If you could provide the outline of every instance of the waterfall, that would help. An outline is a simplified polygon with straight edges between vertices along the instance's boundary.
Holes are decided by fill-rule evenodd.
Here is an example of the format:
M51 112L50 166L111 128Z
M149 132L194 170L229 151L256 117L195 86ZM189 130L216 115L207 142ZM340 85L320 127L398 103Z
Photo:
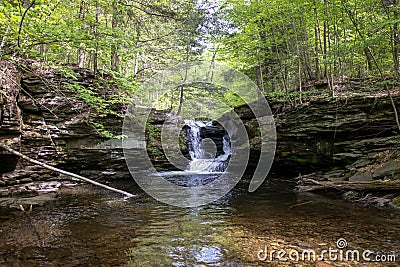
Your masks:
M207 151L202 146L201 129L207 127L212 126L211 122L205 123L202 121L186 121L186 123L190 128L188 131L187 136L189 148L189 152L191 159L190 163L186 171L195 172L224 172L226 169L229 161L229 157L232 153L229 138L227 134L222 138L222 142L223 146L222 148L224 153L215 158L207 158Z
M201 148L201 140L200 131L202 127L206 127L205 123L201 121L187 121L186 123L189 127L190 125L190 130L188 134L188 137L190 141L189 144L189 153L192 160L196 159L200 159L204 158L204 152Z
M226 134L223 138L223 148L224 154L219 157L223 158L220 158L226 161L232 153L232 152L229 140L229 136L227 135ZM221 156L225 156L223 157Z

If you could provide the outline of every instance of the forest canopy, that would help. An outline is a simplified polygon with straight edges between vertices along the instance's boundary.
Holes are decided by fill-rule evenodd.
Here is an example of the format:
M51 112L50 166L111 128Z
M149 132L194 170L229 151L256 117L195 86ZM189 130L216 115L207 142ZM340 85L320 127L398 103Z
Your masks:
M195 60L218 60L234 67L251 77L264 92L282 91L286 93L300 91L308 86L310 82L324 81L332 90L337 82L352 78L390 77L395 81L400 74L399 51L400 47L399 24L399 0L257 0L220 0L216 1L196 0L111 0L1 0L0 11L0 54L2 58L11 59L18 57L35 59L49 65L68 64L90 69L96 73L108 73L139 83L155 72L168 66Z

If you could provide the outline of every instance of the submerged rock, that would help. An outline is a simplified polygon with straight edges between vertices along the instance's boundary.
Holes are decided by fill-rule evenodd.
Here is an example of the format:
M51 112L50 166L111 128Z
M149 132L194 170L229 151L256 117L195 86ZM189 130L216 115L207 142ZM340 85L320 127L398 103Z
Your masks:
M51 193L46 193L40 194L36 196L19 198L12 198L8 197L4 198L0 198L0 206L15 209L22 209L26 210L30 208L32 206L42 206L47 204L50 202L57 200L58 194L55 192L49 192Z
M4 190L0 191L0 206L9 208L22 209L20 208L26 209L32 206L41 205L45 205L52 201L56 200L58 196L58 192L62 185L66 186L70 186L75 185L70 183L63 183L54 181L52 182L38 182L30 183L19 186L11 186Z

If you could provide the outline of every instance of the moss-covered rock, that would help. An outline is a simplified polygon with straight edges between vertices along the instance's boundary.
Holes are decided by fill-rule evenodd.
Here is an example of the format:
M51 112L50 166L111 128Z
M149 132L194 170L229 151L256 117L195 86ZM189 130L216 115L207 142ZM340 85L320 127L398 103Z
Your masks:
M392 200L392 205L397 208L400 208L400 196Z

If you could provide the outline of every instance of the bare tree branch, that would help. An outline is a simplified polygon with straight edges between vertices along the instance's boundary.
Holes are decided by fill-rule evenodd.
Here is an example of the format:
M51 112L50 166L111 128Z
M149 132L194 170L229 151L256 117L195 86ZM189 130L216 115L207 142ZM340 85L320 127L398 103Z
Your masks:
M51 166L26 156L19 152L14 150L8 146L4 144L0 143L0 148L1 148L9 152L22 158L23 159L47 169L66 175L77 179L86 182L106 189L124 195L128 198L130 198L134 197L134 195L130 193L111 187L94 181L76 174L65 171Z
M28 12L30 8L32 8L35 3L36 0L33 0L29 6L27 7L22 16L20 21L18 34L17 43L17 44L19 48L21 47L20 44L20 40L22 29L23 23L27 13Z

